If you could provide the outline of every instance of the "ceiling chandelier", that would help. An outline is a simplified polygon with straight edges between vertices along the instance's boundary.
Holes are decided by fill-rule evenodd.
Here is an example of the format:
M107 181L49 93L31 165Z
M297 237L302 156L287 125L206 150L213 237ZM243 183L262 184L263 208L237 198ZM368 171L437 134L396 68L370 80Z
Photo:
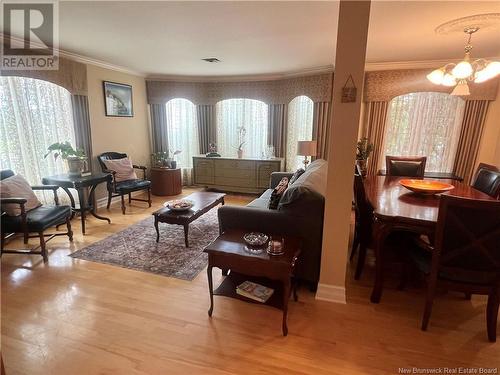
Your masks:
M471 41L472 35L479 30L479 27L468 27L463 30L468 36L468 40L465 49L465 56L463 60L457 64L453 63L449 63L442 67L433 71L426 76L428 80L435 84L444 86L455 87L450 95L463 96L470 95L468 81L477 83L481 83L495 77L500 74L500 61L490 61L482 59L471 60L471 52L472 48Z

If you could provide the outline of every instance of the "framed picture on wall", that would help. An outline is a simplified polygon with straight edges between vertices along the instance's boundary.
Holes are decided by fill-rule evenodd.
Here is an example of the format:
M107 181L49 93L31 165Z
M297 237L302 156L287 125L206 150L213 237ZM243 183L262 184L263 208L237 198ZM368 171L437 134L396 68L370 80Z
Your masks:
M132 85L130 85L107 81L103 81L103 85L105 104L105 116L122 117L133 117Z

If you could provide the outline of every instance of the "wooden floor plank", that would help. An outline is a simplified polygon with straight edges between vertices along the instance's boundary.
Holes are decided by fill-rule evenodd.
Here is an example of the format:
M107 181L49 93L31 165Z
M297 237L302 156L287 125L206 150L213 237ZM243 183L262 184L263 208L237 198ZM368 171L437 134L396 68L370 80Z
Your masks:
M50 257L48 264L43 264L40 257L9 255L2 256L2 353L8 375L75 375L214 374L218 375L249 374L397 374L400 367L500 367L500 346L487 342L485 316L486 298L477 296L468 301L458 294L441 292L436 301L429 332L419 330L424 295L422 287L412 286L406 291L396 291L397 278L390 279L380 305L370 304L369 297L373 280L373 258L369 259L362 281L353 282L349 266L346 306L314 300L314 294L302 288L297 303L291 301L289 309L289 334L286 338L281 335L281 312L271 308L216 296L213 318L207 317L208 299L206 273L202 272L191 282L70 258L68 254L108 236L148 216L164 202L164 198L154 197L152 209L137 201L122 215L118 204L113 205L110 211L100 210L112 219L112 225L90 218L87 223L88 235L81 235L78 220L74 220L75 240L72 245L63 236L49 242ZM243 195L229 195L226 200L227 204L245 204L254 198ZM222 278L219 272L214 272L216 285ZM184 194L192 193L193 189L185 189Z

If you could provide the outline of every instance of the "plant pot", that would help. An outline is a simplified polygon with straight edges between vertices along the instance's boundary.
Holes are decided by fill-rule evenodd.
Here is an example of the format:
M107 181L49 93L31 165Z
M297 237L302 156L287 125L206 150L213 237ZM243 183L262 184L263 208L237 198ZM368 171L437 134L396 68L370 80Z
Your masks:
M177 162L173 160L170 162L170 165L171 169L176 169L177 167Z
M76 157L68 157L67 160L68 170L68 174L71 176L81 176L81 174L85 167L85 160L84 158Z
M243 156L243 151L242 149L238 149L237 151L237 155L240 160Z
M367 159L358 159L357 161L357 165L358 165L361 171L362 176L366 176L367 174Z

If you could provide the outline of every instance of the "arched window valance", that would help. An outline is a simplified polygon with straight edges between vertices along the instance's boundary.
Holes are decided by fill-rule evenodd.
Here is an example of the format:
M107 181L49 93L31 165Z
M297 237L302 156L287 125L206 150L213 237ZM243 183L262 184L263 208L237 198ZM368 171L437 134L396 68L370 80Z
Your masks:
M290 102L293 98L303 95L307 96L315 102L331 102L332 81L333 73L322 74L276 80L260 81L230 82L187 82L146 80L148 104L158 104L165 103L174 98L181 97L186 98L198 105L212 105L223 100L235 98L244 98L262 101L268 104L285 104Z
M433 69L414 69L412 70L392 70L367 72L365 75L364 98L364 102L380 102L389 101L398 96L411 93L422 92L435 92L450 93L454 88L432 84L425 76ZM469 100L495 100L497 92L499 78L496 78L480 84L471 83L469 84L471 95L466 98Z
M0 76L13 76L37 79L50 82L65 88L73 95L87 95L87 74L86 65L78 62L59 57L59 66L57 70L0 70Z

